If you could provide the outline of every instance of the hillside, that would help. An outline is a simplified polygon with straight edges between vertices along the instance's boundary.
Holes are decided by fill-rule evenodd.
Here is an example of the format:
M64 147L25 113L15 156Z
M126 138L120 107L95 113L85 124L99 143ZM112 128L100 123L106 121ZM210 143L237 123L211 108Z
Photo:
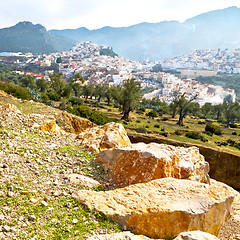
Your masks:
M24 52L39 53L48 53L60 51L65 51L70 49L74 45L75 41L66 37L52 34L47 32L47 31L42 25L38 24L35 25L30 22L20 22L14 26L7 28L0 29L0 52L21 52L26 53Z
M79 205L71 198L71 194L75 191L81 189L91 189L91 187L82 186L69 180L69 174L78 173L95 179L99 181L104 185L104 175L101 167L94 160L95 156L85 152L76 139L76 134L68 135L69 134L60 135L53 133L42 132L36 129L32 128L33 124L41 124L47 121L53 120L61 115L61 111L41 104L29 101L22 101L8 95L0 91L0 172L0 239L82 239L94 233L118 232L120 229L117 225L104 218L99 214L93 211L88 210Z
M112 47L121 56L136 60L146 60L147 56L151 60L158 60L184 54L195 49L216 48L240 48L240 32L235 30L240 29L240 8L234 7L208 12L189 19L182 23L175 21L165 21L157 23L142 23L128 27L121 27L117 28L109 27L104 27L100 29L92 30L83 27L76 29L56 30L52 30L48 32L71 38L77 41L91 41L98 44L103 44Z
M122 228L117 224L107 219L102 213L88 209L73 199L71 195L79 190L85 189L82 193L87 193L87 190L92 189L91 194L105 194L104 190L116 188L113 181L100 164L95 161L95 155L86 153L75 134L40 131L33 126L56 120L60 128L69 130L68 122L73 121L74 126L89 127L92 123L85 119L69 115L59 110L37 102L20 100L0 91L0 143L1 147L0 154L0 202L1 206L0 213L0 238L9 239L85 239L94 234L98 236L100 234L121 232ZM231 218L220 234L222 240L229 239L228 237L239 233L237 218ZM150 239L145 237L135 237L132 233L128 239ZM79 182L79 174L90 179ZM97 182L101 183L101 187L93 187ZM166 192L175 188L171 187L163 192ZM109 203L115 198L111 197ZM112 191L106 191L107 195ZM240 206L236 202L235 207Z

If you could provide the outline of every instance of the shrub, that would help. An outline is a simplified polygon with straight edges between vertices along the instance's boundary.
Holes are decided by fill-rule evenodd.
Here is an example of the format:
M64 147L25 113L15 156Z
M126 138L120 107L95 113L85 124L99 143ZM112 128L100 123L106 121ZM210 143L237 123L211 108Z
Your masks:
M160 125L159 124L155 124L154 127L156 128L160 128Z
M163 119L161 120L166 121L170 119L167 117L163 117Z
M160 109L157 109L156 113L157 112L159 116L162 116L164 113L163 109L159 108Z
M201 139L201 134L198 132L192 131L194 132L188 132L184 135L187 137L193 139Z
M214 135L213 134L213 133L208 131L204 133L207 135L210 136Z
M33 99L33 98L29 90L20 86L3 82L0 82L0 90L1 90L17 98L29 100Z
M149 128L149 125L146 125L145 128Z
M166 132L163 132L159 133L159 134L165 137L168 137L168 133Z
M228 125L232 128L238 128L238 125L235 123L231 123Z
M136 113L139 114L143 114L143 112L139 110L136 110Z
M83 99L76 97L72 97L67 101L73 105L82 105L84 101Z
M174 133L179 136L182 135L181 131L179 130L175 130L175 132Z
M208 142L208 139L202 135L201 134L200 139L202 142Z
M144 107L140 107L139 106L138 111L143 112L147 111L146 110L146 108Z
M237 135L237 132L232 132L232 135Z
M43 92L42 94L41 92L41 96L42 102L46 103L46 102L50 100L48 95L47 94Z
M55 94L51 92L46 94L48 95L48 96L50 100L55 101L59 101L61 98L61 96L57 94Z
M217 128L214 133L216 135L222 135L222 130L219 128Z
M198 121L198 124L205 124L205 122L203 121Z
M141 121L140 120L136 120L137 123L141 123Z
M103 125L109 122L115 121L115 119L109 118L102 113L92 109L90 107L83 105L80 106L74 105L73 108L68 108L68 111L78 116L89 119L89 120L98 125Z
M136 129L136 132L141 133L147 133L147 129L144 127L140 127Z
M216 126L210 123L207 123L205 127L205 131L208 132L214 133L216 129Z
M215 125L211 123L207 123L205 129L206 132L211 132L212 134L221 135L222 133L221 129L216 126Z
M152 118L154 118L158 116L157 113L153 110L151 110L148 114L147 112L147 116L148 116Z
M162 130L164 133L165 129L166 128L161 128L161 132Z

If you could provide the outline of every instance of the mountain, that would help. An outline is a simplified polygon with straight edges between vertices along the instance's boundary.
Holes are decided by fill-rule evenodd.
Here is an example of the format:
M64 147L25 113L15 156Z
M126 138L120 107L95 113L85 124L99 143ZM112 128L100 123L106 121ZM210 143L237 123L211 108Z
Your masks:
M152 60L158 60L188 53L190 51L195 49L214 48L239 48L240 46L240 23L240 8L234 7L230 7L225 9L217 10L198 15L181 23L177 21L165 21L157 23L142 23L128 27L121 27L117 28L109 27L104 27L100 29L90 30L82 27L77 29L55 30L51 30L50 33L71 38L77 41L91 41L99 44L103 44L113 48L113 50L121 56L136 60L144 60L148 57Z
M69 50L74 44L76 41L60 35L56 35L48 32L42 25L38 24L35 25L30 22L21 22L12 27L0 29L0 52L21 52L44 53L48 53L60 51Z

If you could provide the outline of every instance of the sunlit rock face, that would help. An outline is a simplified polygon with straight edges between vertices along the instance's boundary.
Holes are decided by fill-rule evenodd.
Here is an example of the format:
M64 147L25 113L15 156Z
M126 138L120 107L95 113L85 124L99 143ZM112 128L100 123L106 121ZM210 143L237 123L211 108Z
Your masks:
M222 183L212 180L210 184L206 184L195 181L170 178L163 178L144 183L135 184L127 187L104 192L98 192L82 190L72 195L80 203L85 205L90 209L94 209L102 213L122 225L124 229L129 230L136 234L146 235L152 238L165 238L166 235L171 236L172 234L176 236L182 232L200 230L217 236L222 226L230 216L230 212L235 192L232 188Z
M87 148L88 152L97 153L101 152L100 151L116 147L120 147L129 145L131 143L127 135L127 133L122 124L111 122L101 126L99 126L87 129L87 130L79 134L77 137L80 141L80 144Z
M122 147L106 150L98 154L97 161L101 163L109 171L112 176L114 183L120 187L124 187L132 184L151 181L155 179L168 177L172 177L180 179L187 179L202 182L208 182L208 177L209 165L204 159L204 157L199 153L199 149L195 147L186 148L182 147L176 147L169 145L153 143L148 144L142 143L138 143Z
M62 112L62 113L58 115L56 121L59 126L67 132L71 133L78 134L84 131L89 128L95 127L97 125L93 123L90 120L76 116L72 114L66 112Z

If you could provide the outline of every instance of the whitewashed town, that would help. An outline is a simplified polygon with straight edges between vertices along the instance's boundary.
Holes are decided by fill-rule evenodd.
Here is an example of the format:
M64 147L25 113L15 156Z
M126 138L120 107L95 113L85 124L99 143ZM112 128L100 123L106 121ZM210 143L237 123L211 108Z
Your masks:
M122 80L133 78L137 79L141 84L141 88L147 88L151 91L143 96L148 99L158 98L162 101L169 103L173 100L176 93L181 94L186 93L186 97L190 98L196 95L198 96L196 101L201 105L207 102L214 104L218 104L222 103L227 95L230 95L234 103L236 96L234 89L224 89L220 86L202 84L187 75L181 74L182 77L177 77L172 74L164 72L155 72L151 71L152 67L157 64L161 64L164 69L178 69L181 73L181 69L189 70L190 69L200 69L200 74L207 70L211 70L206 73L215 76L216 70L220 72L230 68L236 73L240 68L240 54L237 50L233 51L228 51L212 50L195 51L186 56L172 58L161 62L154 63L149 61L148 59L144 62L134 61L118 56L109 48L105 46L100 46L94 43L88 41L79 43L73 47L69 52L53 53L49 55L37 55L17 53L7 54L14 56L24 56L27 61L22 61L16 60L20 67L28 64L32 64L42 66L51 66L52 63L57 63L59 71L63 73L66 81L72 78L74 74L79 73L86 79L85 84L100 84L109 86L121 84ZM33 73L25 73L21 71L17 71L18 74L29 74L37 78L43 77L49 79L47 70L44 75L40 75ZM105 51L113 53L112 56L101 54ZM7 53L1 53L1 56L5 56ZM239 62L236 61L238 55ZM197 77L196 72L198 70L194 70ZM233 61L235 65L233 66Z

